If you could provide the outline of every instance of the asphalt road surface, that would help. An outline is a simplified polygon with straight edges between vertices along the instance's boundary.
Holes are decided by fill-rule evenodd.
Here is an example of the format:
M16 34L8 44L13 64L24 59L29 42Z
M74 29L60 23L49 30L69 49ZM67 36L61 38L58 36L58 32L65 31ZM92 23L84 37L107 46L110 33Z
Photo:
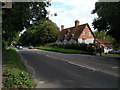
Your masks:
M34 49L25 49L21 50L17 50L19 54L22 58L24 62L27 69L31 74L38 82L38 84L37 88L118 88L118 83L119 85L118 78L118 65L117 61L113 62L113 59L111 59L107 57L101 57L92 55L74 54L66 54L48 51ZM110 61L107 61L108 60Z

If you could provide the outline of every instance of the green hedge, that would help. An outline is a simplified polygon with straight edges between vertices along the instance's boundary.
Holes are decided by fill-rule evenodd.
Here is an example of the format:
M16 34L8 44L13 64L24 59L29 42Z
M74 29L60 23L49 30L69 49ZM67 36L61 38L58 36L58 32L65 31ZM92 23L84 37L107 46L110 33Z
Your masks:
M49 47L60 48L68 49L81 50L89 52L90 54L94 54L95 50L92 44L88 44L80 43L82 44L78 43L65 44L55 43L54 43L50 43L45 46Z
M79 54L90 54L88 52L80 50L67 49L60 48L56 47L47 47L41 46L43 47L36 47L34 48L39 49L51 51L64 53L68 53Z

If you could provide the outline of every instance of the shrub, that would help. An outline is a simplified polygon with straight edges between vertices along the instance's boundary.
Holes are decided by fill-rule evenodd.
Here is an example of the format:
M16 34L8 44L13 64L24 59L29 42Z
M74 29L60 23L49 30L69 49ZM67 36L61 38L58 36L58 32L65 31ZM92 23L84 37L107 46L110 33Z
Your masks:
M6 56L4 64L5 65L3 75L3 84L5 88L15 88L13 87L18 88L32 88L36 87L36 83L31 77L29 73L27 73L23 64L23 62L22 62L20 57L14 48L10 48L6 50L5 56Z
M12 72L8 70L2 75L5 77L6 77L4 81L5 88L6 87L10 87L14 88L12 87L19 88L33 88L35 85L30 77L30 75L28 73L24 72L24 71L17 74L12 73Z
M95 50L92 44L76 43L66 44L55 43L50 43L45 46L49 47L60 48L68 49L72 49L79 50L88 51L89 54L94 54Z

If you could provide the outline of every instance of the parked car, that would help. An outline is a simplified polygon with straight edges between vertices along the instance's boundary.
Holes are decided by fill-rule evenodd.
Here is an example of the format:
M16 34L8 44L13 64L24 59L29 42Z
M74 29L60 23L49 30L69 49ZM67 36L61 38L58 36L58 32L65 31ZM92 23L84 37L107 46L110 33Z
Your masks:
M115 50L110 51L109 53L114 54L120 54L120 50L115 49Z
M19 50L23 49L23 46L19 46L17 47Z
M104 53L108 53L114 49L110 47L105 47L104 49Z
M13 44L14 47L17 48L19 47L19 44Z
M30 44L29 49L33 49L35 48L31 45Z

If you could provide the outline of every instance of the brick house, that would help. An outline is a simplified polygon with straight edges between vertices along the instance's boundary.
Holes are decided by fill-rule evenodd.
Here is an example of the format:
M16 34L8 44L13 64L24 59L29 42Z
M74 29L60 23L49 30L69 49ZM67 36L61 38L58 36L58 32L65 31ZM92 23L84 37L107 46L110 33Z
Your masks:
M94 35L91 29L88 24L88 23L80 25L80 23L77 19L75 22L75 26L74 27L66 28L64 30L64 25L61 25L61 31L56 42L65 44L70 43L75 43L76 42L83 43L87 44L94 43L95 36Z
M102 48L102 49L104 53L108 53L109 51L113 50L112 42L110 42L104 39L96 39L94 42L96 48L98 49Z

